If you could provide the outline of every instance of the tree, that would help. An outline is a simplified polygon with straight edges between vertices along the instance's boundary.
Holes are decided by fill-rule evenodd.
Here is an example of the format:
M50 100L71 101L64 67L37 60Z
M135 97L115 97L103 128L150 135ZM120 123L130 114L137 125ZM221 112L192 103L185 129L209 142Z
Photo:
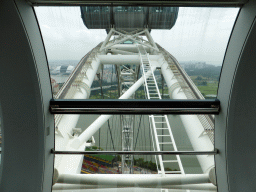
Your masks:
M201 85L203 86L207 86L207 82L205 81L203 81Z

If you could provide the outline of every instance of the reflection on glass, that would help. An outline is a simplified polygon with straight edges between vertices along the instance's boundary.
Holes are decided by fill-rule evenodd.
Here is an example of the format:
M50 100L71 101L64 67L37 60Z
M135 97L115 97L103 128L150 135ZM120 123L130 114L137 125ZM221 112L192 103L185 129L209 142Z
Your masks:
M121 155L84 155L83 162L81 170L81 174L122 174L122 159ZM159 166L158 162L156 161L156 157L152 155L133 155L133 161L134 165L132 166L133 174L158 174ZM185 156L181 156L181 160L186 173L189 174L202 174L202 170L198 161L195 156L187 156L183 155ZM165 171L179 172L180 170L179 166L174 163L170 162L165 164ZM175 158L167 155L162 157L166 160L170 159L174 160ZM95 146L94 147L90 147L86 150L98 150L99 148ZM131 167L126 162L126 167Z
M46 47L54 96L58 99L194 99L216 98L221 65L227 43L238 9L208 8L134 7L87 7L78 8L56 7L35 8ZM214 115L136 115L55 115L55 151L86 151L86 155L55 155L55 183L52 190L82 191L86 189L91 190L128 191L133 187L134 191L145 190L194 191L217 191L215 179L215 164L213 155L176 155L92 154L89 152L117 151L214 151Z

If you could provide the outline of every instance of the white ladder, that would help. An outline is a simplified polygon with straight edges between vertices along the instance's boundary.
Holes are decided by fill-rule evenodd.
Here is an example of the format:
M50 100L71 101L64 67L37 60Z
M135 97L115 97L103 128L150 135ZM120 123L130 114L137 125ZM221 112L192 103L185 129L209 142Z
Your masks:
M176 143L175 142L167 115L148 115L152 126L154 137L156 150L159 151L163 150L173 151L177 151ZM139 52L144 79L144 85L146 89L148 99L162 99L159 90L154 74L152 70L149 58L147 53L142 45L137 45ZM158 155L158 162L160 166L160 170L158 170L158 173L163 175L168 174L184 174L184 170L179 155L173 156L168 155L162 156L164 155ZM179 170L172 170L168 169L170 165L179 168ZM149 78L148 76L148 80L145 75L146 73L150 73ZM162 142L161 140L162 137Z

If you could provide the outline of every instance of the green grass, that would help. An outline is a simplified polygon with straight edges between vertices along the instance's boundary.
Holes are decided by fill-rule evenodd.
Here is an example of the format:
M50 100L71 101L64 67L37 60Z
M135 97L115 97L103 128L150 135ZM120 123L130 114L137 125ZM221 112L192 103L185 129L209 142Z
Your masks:
M104 90L104 99L118 99L118 91L116 90ZM102 99L102 96L100 92L92 92L90 96L90 99Z
M200 91L204 96L209 95L217 95L218 83L217 79L216 78L212 78L209 80L208 78L201 76L202 80L197 80L195 79L199 76L191 76L190 77ZM207 82L207 86L203 86L199 84L201 84L203 83L201 82Z
M111 162L115 157L116 156L108 155L90 155L93 156L106 160Z
M100 155L92 154L94 155L90 155L92 156L100 158L111 162L115 157L116 156L110 155ZM98 149L102 149L95 146L92 147L90 147L92 148L88 147L84 150L87 151L94 151Z
M207 86L197 86L201 93L206 96L207 95L214 94L212 95L217 95L218 83L216 82L212 83L208 83Z

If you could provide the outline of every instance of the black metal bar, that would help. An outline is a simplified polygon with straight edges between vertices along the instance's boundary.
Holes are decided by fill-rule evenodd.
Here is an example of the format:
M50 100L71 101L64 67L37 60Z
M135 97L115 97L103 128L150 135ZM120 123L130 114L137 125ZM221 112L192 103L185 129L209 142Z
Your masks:
M218 154L218 150L216 149L213 151L55 151L53 148L51 151L52 154L59 155L90 155L99 154L118 155L214 155Z
M55 99L50 100L50 112L53 114L192 114L218 114L220 109L220 101L216 99L217 100L171 100L167 99L159 100L123 100L119 99L111 100L110 99L106 100L99 99L97 100L73 100Z
M206 7L204 6L211 7L234 7L241 6L247 3L249 1L247 0L203 0L197 1L181 0L163 1L165 0L155 1L151 0L147 1L124 0L71 0L73 1L67 0L28 0L32 5L37 6L89 6L87 5L96 6L100 5L103 6L169 6L196 7Z

